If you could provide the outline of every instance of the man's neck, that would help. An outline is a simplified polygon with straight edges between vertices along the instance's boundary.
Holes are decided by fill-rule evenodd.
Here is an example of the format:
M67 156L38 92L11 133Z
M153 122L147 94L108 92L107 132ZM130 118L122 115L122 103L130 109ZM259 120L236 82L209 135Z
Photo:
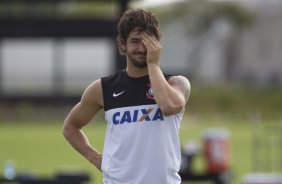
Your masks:
M136 68L128 67L127 65L126 71L128 75L129 76L133 78L137 78L142 77L146 75L148 75L148 71L147 67L143 68Z

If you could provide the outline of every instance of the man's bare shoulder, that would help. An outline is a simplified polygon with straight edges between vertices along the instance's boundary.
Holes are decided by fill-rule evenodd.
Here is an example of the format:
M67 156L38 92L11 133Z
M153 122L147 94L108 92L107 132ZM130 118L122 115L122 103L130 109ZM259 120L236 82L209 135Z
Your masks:
M89 85L86 89L86 90L97 91L98 89L98 91L102 89L101 83L101 79L97 79L99 80L96 80Z
M103 94L102 90L101 79L97 79L99 80L96 80L89 85L85 90L82 96L82 100L84 100L97 104L101 106L103 106Z
M186 77L179 75L175 76L172 76L168 81L170 85L178 89L182 92L185 97L185 98L187 101L190 93L191 87L189 80Z

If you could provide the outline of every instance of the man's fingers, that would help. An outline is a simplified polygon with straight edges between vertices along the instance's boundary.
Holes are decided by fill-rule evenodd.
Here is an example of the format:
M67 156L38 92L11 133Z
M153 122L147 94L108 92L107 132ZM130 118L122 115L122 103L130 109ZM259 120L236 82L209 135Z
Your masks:
M152 49L156 48L160 49L158 48L162 48L160 44L156 39L155 37L151 36L147 35L149 34L144 33L140 36L142 36L142 40L146 48L147 47L152 48Z
M149 36L147 33L143 33L142 36L142 38L152 43L156 43L158 46L159 43L157 39L153 36Z

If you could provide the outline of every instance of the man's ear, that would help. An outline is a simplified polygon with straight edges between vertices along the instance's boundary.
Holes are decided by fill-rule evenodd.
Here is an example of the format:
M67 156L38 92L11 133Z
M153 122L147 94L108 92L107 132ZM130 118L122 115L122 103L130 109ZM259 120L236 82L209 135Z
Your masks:
M126 41L122 39L120 41L120 49L122 50L120 50L123 55L125 55L126 51Z

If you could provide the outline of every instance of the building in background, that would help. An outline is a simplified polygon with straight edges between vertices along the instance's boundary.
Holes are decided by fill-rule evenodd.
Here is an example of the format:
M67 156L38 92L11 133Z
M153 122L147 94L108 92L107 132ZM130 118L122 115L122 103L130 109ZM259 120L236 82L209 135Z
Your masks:
M0 100L23 98L52 98L56 100L58 98L74 98L80 96L86 86L95 80L103 76L107 75L120 66L122 62L117 62L118 58L115 40L116 32L117 17L127 8L129 0L116 0L108 1L98 0L94 1L84 0L77 0L71 1L65 0L57 1L41 0L37 1L29 0L21 1L0 1Z

